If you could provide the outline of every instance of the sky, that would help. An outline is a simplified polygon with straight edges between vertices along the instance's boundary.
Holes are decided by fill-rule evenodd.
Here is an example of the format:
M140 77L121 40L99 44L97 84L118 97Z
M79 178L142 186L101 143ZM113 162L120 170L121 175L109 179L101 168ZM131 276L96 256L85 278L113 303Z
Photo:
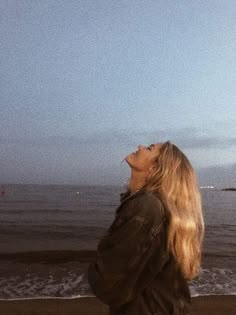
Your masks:
M124 159L130 153L137 150L137 145L169 141L177 145L187 156L196 170L200 185L236 186L236 22L236 4L234 0L197 1L139 0L120 1L90 0L40 0L0 0L0 70L0 183L69 184L102 185L120 185L130 177L130 171Z

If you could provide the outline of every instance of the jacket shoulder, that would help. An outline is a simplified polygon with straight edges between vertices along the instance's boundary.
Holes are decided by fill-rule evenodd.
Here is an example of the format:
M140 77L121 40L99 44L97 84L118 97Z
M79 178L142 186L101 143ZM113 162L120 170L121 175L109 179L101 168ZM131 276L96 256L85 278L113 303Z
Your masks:
M140 208L141 209L146 208L151 209L155 208L159 208L160 210L164 209L163 205L159 197L153 193L149 191L143 191L134 198L131 201L131 206L135 206L134 205Z
M160 199L153 193L149 191L143 191L143 192L139 194L130 200L129 205L128 205L131 210L132 215L137 216L145 217L150 221L158 223L161 223L164 219L165 221L165 210L163 205Z

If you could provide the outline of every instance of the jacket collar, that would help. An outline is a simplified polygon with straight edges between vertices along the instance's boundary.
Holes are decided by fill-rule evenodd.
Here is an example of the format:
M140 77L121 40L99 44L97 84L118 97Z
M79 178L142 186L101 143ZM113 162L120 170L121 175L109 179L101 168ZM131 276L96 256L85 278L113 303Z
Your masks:
M131 200L144 193L145 191L145 189L143 188L133 193L131 193L128 197L123 200L116 210L116 216L120 211L121 209L127 201Z

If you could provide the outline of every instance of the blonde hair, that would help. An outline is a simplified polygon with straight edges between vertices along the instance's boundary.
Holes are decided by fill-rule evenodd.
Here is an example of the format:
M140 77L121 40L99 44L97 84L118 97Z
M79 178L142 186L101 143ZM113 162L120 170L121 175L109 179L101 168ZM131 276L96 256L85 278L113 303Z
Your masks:
M197 178L192 166L187 158L179 148L168 141L161 145L160 153L156 159L156 162L146 182L145 189L151 191L158 193L165 207L167 219L169 224L168 226L167 249L174 257L182 273L186 279L190 280L194 278L199 274L201 262L201 252L204 234L204 225L201 202L201 198L198 186Z

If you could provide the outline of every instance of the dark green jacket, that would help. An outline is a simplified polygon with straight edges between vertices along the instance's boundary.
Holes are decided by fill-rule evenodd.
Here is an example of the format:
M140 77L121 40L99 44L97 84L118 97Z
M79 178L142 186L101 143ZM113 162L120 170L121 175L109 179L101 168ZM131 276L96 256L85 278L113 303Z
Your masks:
M90 264L88 271L88 280L92 290L97 297L104 303L110 305L110 314L116 315L185 315L190 313L191 300L189 288L187 283L180 271L172 255L168 254L166 248L168 223L165 214L164 208L160 200L152 192L147 192L143 189L123 201L116 211L116 216L114 221L103 238L98 244L96 261Z

